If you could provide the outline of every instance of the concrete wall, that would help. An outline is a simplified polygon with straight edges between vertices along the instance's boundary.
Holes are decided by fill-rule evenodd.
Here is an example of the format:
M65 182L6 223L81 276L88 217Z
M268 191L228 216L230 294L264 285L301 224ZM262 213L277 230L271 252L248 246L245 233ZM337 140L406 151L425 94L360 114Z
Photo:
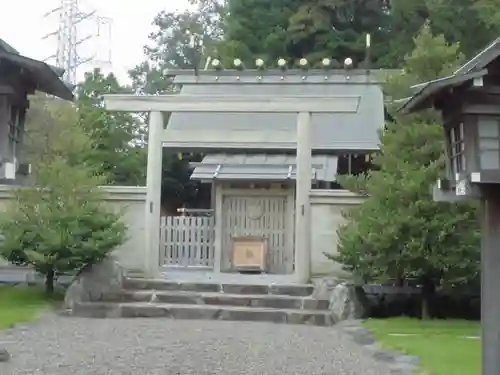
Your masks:
M103 189L106 193L105 198L106 203L117 213L122 213L122 217L128 228L128 237L127 241L114 251L118 259L128 270L141 272L145 268L144 243L144 218L146 206L146 187L105 186ZM10 192L12 187L4 185L0 185L0 211L4 210L8 201L11 199ZM0 266L8 264L2 259L0 259Z
M343 190L311 190L310 196L311 200L312 231L311 236L311 268L312 276L330 275L337 277L346 277L350 276L342 270L341 265L329 260L323 253L334 254L337 252L337 246L338 240L336 232L339 226L343 224L344 220L341 214L343 210L348 209L363 202L364 198L350 192Z

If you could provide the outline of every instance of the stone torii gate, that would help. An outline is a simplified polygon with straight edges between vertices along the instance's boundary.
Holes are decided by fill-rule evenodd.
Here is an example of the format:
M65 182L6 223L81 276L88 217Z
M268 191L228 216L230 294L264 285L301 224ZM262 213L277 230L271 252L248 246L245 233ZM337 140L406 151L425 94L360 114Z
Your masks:
M301 96L225 95L121 95L106 95L104 99L106 108L111 111L149 112L149 137L147 167L147 205L145 223L145 247L146 269L150 277L159 276L160 207L163 141L167 141L162 112L190 112L207 113L211 112L238 113L297 113L296 149L297 153L295 234L295 262L294 281L301 283L308 282L310 277L311 215L309 194L311 186L312 156L311 128L312 113L337 113L346 111L356 97ZM216 270L220 265L220 252L215 258Z

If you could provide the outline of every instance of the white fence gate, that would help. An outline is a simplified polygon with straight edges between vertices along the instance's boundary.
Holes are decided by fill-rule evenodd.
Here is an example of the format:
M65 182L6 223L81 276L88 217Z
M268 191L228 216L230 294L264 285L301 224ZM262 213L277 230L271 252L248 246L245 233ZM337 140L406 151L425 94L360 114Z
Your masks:
M163 266L172 267L190 267L213 268L214 262L214 217L167 216L161 218L160 261Z

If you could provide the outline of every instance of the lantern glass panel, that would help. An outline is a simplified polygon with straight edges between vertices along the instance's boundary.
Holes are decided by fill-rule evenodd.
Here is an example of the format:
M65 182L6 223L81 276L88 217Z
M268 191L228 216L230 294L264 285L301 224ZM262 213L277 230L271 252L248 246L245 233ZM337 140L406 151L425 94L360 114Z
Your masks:
M499 136L500 132L499 127L500 123L498 119L492 118L481 118L478 123L478 147L480 168L483 170L489 170L500 169L500 140Z

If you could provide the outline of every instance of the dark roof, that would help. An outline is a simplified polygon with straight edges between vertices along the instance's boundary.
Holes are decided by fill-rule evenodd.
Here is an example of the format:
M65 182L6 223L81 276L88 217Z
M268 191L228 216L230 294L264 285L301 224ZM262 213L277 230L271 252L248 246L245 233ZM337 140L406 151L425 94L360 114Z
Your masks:
M0 39L0 51L3 51L14 54L19 54L19 52L13 47L6 42L4 40Z
M477 71L483 69L495 59L500 56L500 37L496 39L471 59L464 64L453 73L453 75L459 75ZM428 84L430 82L422 82L411 87L414 89L414 93L418 91L422 87Z
M35 60L22 55L6 42L0 39L0 60L4 60L22 68L29 73L34 85L33 89L67 100L73 100L74 97L72 91L74 87L73 86L62 81L61 78L64 73L64 70L49 65L41 61Z
M201 163L193 163L194 169L190 179L206 181L221 180L237 180L280 181L295 180L296 176L296 159L295 155L285 154L223 154L210 154L204 157ZM312 159L312 180L332 182L336 180L337 172L337 157L330 155L314 155Z
M341 98L349 106L336 113L313 113L313 132L312 136L313 150L376 150L380 147L378 130L384 125L384 111L383 94L376 77L366 74L366 71L316 71L312 72L290 71L285 73L278 71L267 72L252 71L238 72L207 72L196 78L191 71L176 75L175 82L183 85L179 95L235 95L316 96L328 96ZM223 112L197 113L173 112L170 117L166 131L165 147L175 147L215 149L249 149L296 150L296 115L292 113L227 113Z
M456 71L455 71L454 75L458 75L473 72L484 69L488 65L495 59L500 56L500 36L482 50L475 56L467 62Z
M414 91L413 97L403 99L399 100L404 103L399 110L404 113L407 113L427 108L431 105L432 99L438 93L451 87L463 84L475 78L484 76L488 73L484 69L497 58L500 56L500 36L482 50L475 56L455 71L453 75L448 77L443 78L428 82L421 83L412 87Z
M459 86L472 80L483 76L487 74L487 70L481 70L481 71L458 75L454 75L428 82L417 91L412 97L405 101L398 111L405 113L407 113L424 109L432 106L432 98L438 94L452 87Z

